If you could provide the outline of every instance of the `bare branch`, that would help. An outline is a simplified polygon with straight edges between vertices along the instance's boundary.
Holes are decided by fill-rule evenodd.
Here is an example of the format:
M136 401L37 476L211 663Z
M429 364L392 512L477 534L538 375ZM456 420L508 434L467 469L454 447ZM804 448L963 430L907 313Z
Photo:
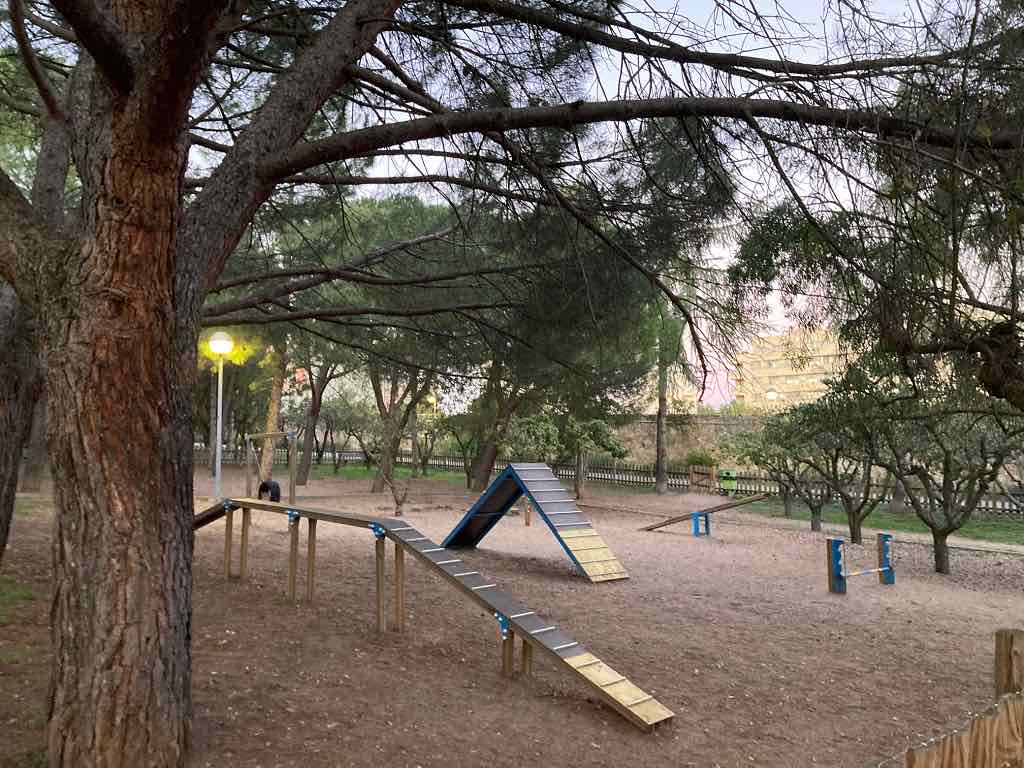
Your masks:
M520 129L547 127L569 128L590 123L662 117L719 117L746 121L749 117L774 119L783 121L900 138L917 143L943 147L968 146L990 150L1016 150L1024 146L1024 130L1009 129L984 133L960 134L956 131L867 110L848 110L797 104L776 99L721 98L672 98L571 103L553 106L490 109L467 112L454 112L351 131L295 147L279 156L270 158L261 166L260 173L267 181L278 180L324 163L351 157L357 154L408 142L476 132L497 132Z
M77 36L79 42L90 54L109 82L122 94L127 94L132 90L135 73L135 65L126 46L121 32L116 26L110 14L102 12L91 0L53 0L53 5L67 21Z
M12 26L20 54L28 72L38 91L48 113L54 118L66 124L68 119L59 104L52 85L43 70L28 37L24 22L24 6L22 0L10 0L10 15Z

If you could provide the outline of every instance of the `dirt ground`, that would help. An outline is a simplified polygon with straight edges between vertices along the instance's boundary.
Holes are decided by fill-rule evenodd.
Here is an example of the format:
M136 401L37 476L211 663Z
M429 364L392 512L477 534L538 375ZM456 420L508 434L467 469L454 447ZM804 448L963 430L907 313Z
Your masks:
M693 539L686 523L660 533L641 533L636 528L664 515L716 502L705 497L628 494L592 485L587 500L602 507L584 509L630 573L630 580L593 585L573 575L557 543L538 519L506 518L466 560L673 710L676 718L646 735L594 700L587 689L539 658L532 679L500 677L496 622L434 575L407 558L407 633L373 633L373 544L366 530L320 524L316 604L288 605L285 594L288 537L284 516L254 512L250 580L225 580L222 572L223 522L197 531L195 560L193 765L197 767L352 766L518 766L533 758L552 766L873 766L907 746L947 731L991 701L993 630L1023 624L1024 558L1004 553L954 552L952 578L934 575L926 546L896 547L896 587L883 588L871 576L853 580L845 598L826 593L822 536L733 511L715 518L712 539ZM0 765L35 766L45 722L49 513L44 503L21 502L0 584L28 586L35 598L16 601L0 617ZM443 539L473 498L449 483L420 482L406 512L411 523L436 540ZM389 515L391 497L369 495L363 481L320 480L301 491L313 506ZM873 542L850 553L856 563L872 564ZM228 476L226 490L240 494L242 478ZM197 477L197 494L208 490L208 478ZM604 506L642 510L650 514L611 511Z

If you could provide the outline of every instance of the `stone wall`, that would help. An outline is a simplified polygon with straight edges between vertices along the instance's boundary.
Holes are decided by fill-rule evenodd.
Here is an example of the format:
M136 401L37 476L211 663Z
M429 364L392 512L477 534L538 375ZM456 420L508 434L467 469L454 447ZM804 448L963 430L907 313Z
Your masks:
M692 415L674 415L669 417L668 446L670 461L679 461L692 451L707 451L717 455L720 446L727 438L739 433L759 429L763 417L755 416ZM629 450L629 460L639 462L653 462L655 454L656 417L643 415L615 427L615 433Z

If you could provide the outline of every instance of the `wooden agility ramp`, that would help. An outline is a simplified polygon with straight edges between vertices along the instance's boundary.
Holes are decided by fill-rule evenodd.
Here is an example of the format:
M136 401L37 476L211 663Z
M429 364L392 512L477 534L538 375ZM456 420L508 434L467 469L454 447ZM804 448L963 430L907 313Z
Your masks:
M515 637L520 637L522 646L522 672L531 671L534 650L543 653L560 668L584 682L603 702L639 728L649 730L674 716L670 710L601 660L563 630L528 608L464 562L454 553L433 542L402 518L381 518L322 509L304 508L250 498L236 498L212 504L199 515L212 514L219 507L223 518L226 514L225 572L231 571L231 513L236 509L243 509L241 576L246 576L248 529L251 509L263 510L288 515L292 541L289 568L289 596L294 600L297 565L299 520L305 518L309 524L307 599L312 600L315 568L315 535L317 522L328 522L368 529L376 536L377 568L377 628L382 632L385 624L384 543L387 538L395 544L395 627L404 631L404 554L408 553L440 576L450 585L494 616L502 631L502 670L511 676L514 665Z
M578 570L592 582L610 581L629 578L625 568L580 510L574 500L548 466L542 463L515 463L506 467L445 539L442 546L456 548L475 547L524 494L543 520Z
M770 494L762 493L718 505L704 509L694 510L638 529L645 532L655 531L670 525L689 520L696 515L704 515L711 514L769 498Z

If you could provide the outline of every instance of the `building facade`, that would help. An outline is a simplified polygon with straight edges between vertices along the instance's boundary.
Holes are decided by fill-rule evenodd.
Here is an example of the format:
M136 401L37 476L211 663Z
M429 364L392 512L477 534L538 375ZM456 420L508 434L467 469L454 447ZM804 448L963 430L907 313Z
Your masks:
M786 333L763 337L754 342L749 350L738 354L736 370L730 376L736 404L745 409L765 412L783 409L796 404L814 401L827 390L825 381L845 369L845 357L834 334L819 330L794 329Z

